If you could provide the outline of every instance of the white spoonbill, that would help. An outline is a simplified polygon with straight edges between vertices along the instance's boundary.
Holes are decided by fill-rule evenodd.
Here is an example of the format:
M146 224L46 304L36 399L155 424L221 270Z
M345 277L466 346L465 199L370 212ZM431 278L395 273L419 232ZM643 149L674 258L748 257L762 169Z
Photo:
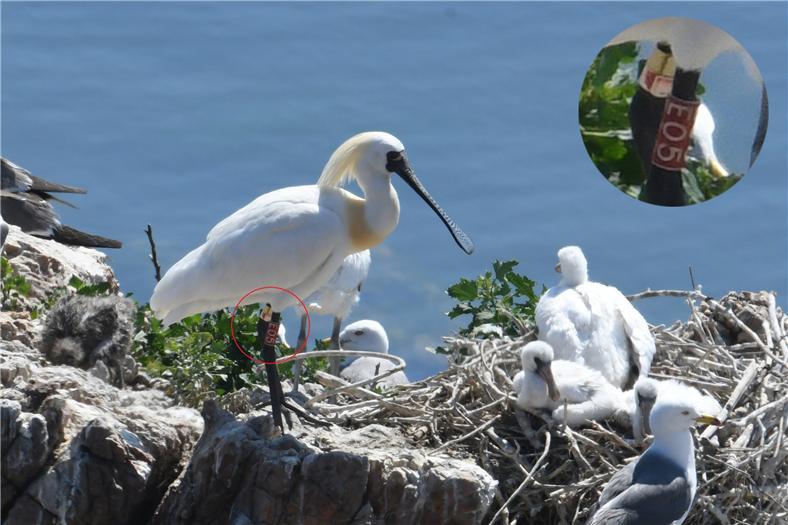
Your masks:
M384 132L365 132L348 139L330 157L316 185L287 187L264 194L217 224L208 234L205 243L193 250L172 266L157 285L151 298L151 308L168 325L192 314L212 311L232 305L247 292L260 286L271 285L289 289L300 297L307 297L319 290L339 268L347 255L373 247L383 241L396 227L399 217L399 200L390 178L396 173L422 197L444 222L461 248L467 253L473 252L473 243L439 206L416 177L406 157L402 143L394 136ZM275 313L296 303L290 295L263 290L246 298L243 304L270 303ZM364 192L363 199L339 187L354 178Z
M559 264L555 268L562 276L559 285L551 288L539 299L535 314L539 339L547 342L553 347L558 358L578 362L602 373L610 383L619 388L630 389L638 378L647 375L656 349L654 339L644 318L618 289L588 280L587 261L581 249L576 246L566 246L558 251Z
M386 331L379 322L372 320L361 320L348 325L340 334L340 342L343 349L384 353L389 353L389 343ZM394 363L386 359L363 356L357 358L341 371L340 377L352 383L366 380L389 370L395 367ZM404 371L399 371L378 381L377 385L385 389L392 386L410 383Z
M473 252L473 243L439 206L417 178L409 163L402 144L395 136L384 132L366 132L351 137L331 155L316 185L288 187L264 194L219 223L208 234L205 242L172 266L157 285L150 301L153 310L166 326L192 314L207 312L227 307L252 290L264 286L275 286L289 289L299 297L307 297L319 290L340 267L348 255L371 248L383 241L396 227L399 217L399 200L390 178L396 173L437 213L465 253ZM281 310L295 304L296 300L288 294L262 290L246 297L244 304L269 303L271 319L278 319ZM339 187L343 183L355 179L365 194L363 199ZM269 387L281 393L281 385L269 375Z
M589 525L617 524L632 525L647 523L655 525L680 525L689 513L697 487L694 444L690 429L697 423L721 425L715 417L700 412L693 399L682 397L680 393L665 392L660 394L650 416L650 423L654 433L654 442L640 457L613 475L600 497L598 510L590 520Z
M334 319L330 341L330 349L340 349L340 334L342 321L350 312L352 308L358 301L362 286L367 277L371 261L370 250L365 250L349 255L328 282L304 301L311 314L332 315ZM294 365L293 373L294 377L293 389L297 390L299 383L302 363L299 359ZM301 347L306 335L306 316L302 315L297 347ZM330 374L339 375L340 363L340 357L330 357Z
M697 389L675 379L657 380L653 378L642 377L637 382L633 390L625 393L627 410L630 416L634 439L639 442L643 440L647 434L651 434L651 428L649 422L650 414L657 399L666 392L671 395L694 401L699 412L716 416L721 412L722 407L716 399L709 395L703 394Z
M513 380L513 389L517 396L517 406L523 409L549 409L554 420L561 422L566 421L568 426L574 428L595 420L601 420L614 415L620 408L620 390L613 386L597 371L575 362L564 360L554 360L553 347L542 341L534 341L526 344L521 353L521 358L523 370L517 373Z

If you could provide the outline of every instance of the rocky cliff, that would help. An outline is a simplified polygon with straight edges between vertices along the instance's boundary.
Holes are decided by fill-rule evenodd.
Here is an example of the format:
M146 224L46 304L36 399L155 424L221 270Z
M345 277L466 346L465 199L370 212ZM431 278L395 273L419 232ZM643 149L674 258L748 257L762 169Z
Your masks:
M352 430L335 426L320 429L294 419L292 430L284 436L274 435L268 413L251 402L239 403L232 414L209 400L201 412L179 406L136 371L136 364L125 361L121 381L108 372L102 359L79 359L55 365L41 322L52 311L43 307L55 295L68 295L68 282L75 275L84 283L107 283L114 293L120 288L103 254L93 250L69 247L28 236L13 227L3 251L13 269L30 284L30 291L16 298L14 310L0 312L0 380L0 418L2 445L2 520L6 525L65 524L341 524L480 523L494 498L497 482L474 463L414 448L396 429L374 424Z

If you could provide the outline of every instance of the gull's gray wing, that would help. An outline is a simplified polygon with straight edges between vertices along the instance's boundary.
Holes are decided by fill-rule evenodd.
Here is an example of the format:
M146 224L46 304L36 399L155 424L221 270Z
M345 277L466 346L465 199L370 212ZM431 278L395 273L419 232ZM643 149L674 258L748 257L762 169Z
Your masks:
M646 452L635 463L631 473L629 486L617 485L618 494L606 501L593 516L588 525L669 525L685 516L692 502L693 495L683 469L659 454Z
M633 474L637 461L633 461L616 472L611 478L605 487L598 502L598 507L601 508L608 502L620 494L632 485L632 480Z
M55 183L54 183L33 175L27 170L15 164L4 158L0 158L0 181L4 190L15 192L38 192L42 198L52 198L45 193L48 192L75 193L83 194L86 193L86 189Z
M16 193L1 189L0 194L0 203L4 220L10 224L18 225L25 232L35 235L49 237L60 225L58 216L50 204L43 198L33 193Z

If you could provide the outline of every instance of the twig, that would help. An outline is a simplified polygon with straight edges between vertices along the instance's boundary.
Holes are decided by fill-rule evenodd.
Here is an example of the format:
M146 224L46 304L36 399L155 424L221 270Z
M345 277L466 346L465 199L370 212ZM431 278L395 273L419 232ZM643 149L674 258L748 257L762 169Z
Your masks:
M149 256L151 260L155 270L155 278L158 283L161 279L161 268L158 261L156 245L153 236L152 228L150 224L148 224L145 232L148 238L151 248L151 253Z

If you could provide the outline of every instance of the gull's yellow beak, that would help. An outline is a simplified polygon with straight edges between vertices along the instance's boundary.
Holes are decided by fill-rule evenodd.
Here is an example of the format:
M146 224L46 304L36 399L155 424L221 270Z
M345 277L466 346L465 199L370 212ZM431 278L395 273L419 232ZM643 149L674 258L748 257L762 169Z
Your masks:
M696 423L702 424L718 426L722 426L722 423L716 417L707 415L703 415L695 419Z
M561 273L561 264L559 263L557 264L556 264L554 268L557 273Z
M716 160L712 160L710 163L709 170L712 175L717 178L724 178L729 176L728 172L724 166Z

